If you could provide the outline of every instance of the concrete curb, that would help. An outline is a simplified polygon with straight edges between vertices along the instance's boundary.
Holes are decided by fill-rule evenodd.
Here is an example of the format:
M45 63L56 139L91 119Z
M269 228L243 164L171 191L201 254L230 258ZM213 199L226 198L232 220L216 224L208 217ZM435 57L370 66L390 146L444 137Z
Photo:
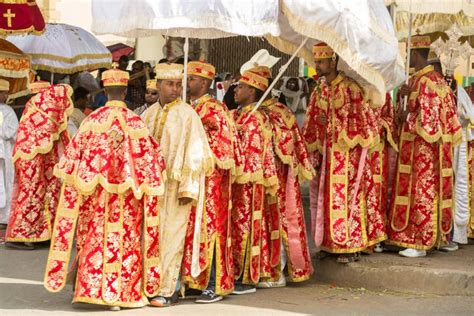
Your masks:
M384 290L408 293L425 294L448 295L474 296L474 268L470 271L453 270L449 269L394 265L380 266L374 266L369 262L358 262L345 265L339 264L330 258L314 261L315 271L315 275L313 279L328 283L334 283L338 286L359 287L377 291Z

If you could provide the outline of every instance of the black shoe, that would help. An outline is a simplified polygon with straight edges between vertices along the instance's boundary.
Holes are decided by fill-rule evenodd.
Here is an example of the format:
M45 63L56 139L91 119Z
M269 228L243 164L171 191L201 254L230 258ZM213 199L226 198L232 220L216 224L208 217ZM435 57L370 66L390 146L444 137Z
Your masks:
M213 303L222 300L223 298L222 296L216 295L214 291L212 290L204 290L201 295L197 298L195 302L198 303Z
M239 295L255 293L256 291L256 287L254 286L243 284L235 284L235 287L233 292L231 293L234 294Z

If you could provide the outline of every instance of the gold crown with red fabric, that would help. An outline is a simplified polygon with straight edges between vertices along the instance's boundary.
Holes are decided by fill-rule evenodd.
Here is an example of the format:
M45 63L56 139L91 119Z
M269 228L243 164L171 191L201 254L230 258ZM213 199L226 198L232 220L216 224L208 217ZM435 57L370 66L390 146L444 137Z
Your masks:
M214 66L208 63L207 63L200 61L192 61L187 64L189 65L188 66L187 71L188 75L194 75L202 77L208 79L213 80L216 74L216 71Z
M268 79L258 74L248 70L243 73L239 81L241 83L243 83L253 87L262 91L265 91L268 87Z
M155 90L157 90L157 80L155 79L148 79L146 82L146 89Z
M183 72L184 68L182 64L177 64L171 63L173 64L160 63L155 66L156 79L159 80L181 80L183 77Z
M312 51L314 60L319 60L333 58L335 57L335 53L333 49L323 42L316 44L313 47Z
M104 87L117 86L127 86L128 84L129 78L129 74L128 72L117 69L109 69L111 70L104 71L102 74L102 80Z
M249 71L257 74L263 77L268 79L272 78L272 72L270 68L266 66L257 66L247 70Z
M429 36L427 35L416 35L411 37L411 49L425 49L430 48L431 42L431 40Z
M50 87L51 85L49 82L45 81L37 80L39 81L31 82L29 85L30 94L36 94L40 92L43 89Z

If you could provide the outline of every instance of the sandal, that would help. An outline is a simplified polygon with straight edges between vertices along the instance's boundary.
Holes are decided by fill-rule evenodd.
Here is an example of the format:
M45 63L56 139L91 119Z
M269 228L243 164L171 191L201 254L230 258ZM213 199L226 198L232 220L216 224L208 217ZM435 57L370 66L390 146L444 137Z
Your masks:
M169 307L178 304L178 292L174 292L172 296L170 297L166 297L160 296L153 298L150 302L150 304L154 307Z

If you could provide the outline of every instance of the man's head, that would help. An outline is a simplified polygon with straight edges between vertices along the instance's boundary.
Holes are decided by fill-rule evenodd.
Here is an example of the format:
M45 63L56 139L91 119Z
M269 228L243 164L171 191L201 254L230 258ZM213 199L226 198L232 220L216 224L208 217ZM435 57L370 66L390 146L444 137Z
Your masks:
M159 96L158 92L156 79L149 79L151 80L147 80L146 86L145 99L146 104L151 105L157 102L158 100L158 96Z
M170 103L177 99L181 95L182 91L183 66L178 64L166 64L162 63L155 66L156 77L157 81L157 87L159 95L160 104L163 105Z
M188 62L188 78L187 87L189 95L191 99L196 99L208 93L211 86L213 80L216 74L215 67L210 64L196 61Z
M107 96L109 101L117 100L120 101L124 101L127 91L127 87L129 79L129 73L118 69L113 69L105 71L102 75L102 79L105 90Z
M253 103L257 102L263 95L264 91L268 88L268 79L250 71L243 72L243 74L235 91L234 97L237 104L244 106Z
M319 43L313 46L313 55L315 63L315 68L319 76L327 76L331 74L337 73L338 60L339 58L335 53L332 48L325 43Z
M143 71L144 67L144 65L143 61L139 60L138 60L134 62L132 66L132 74L134 74Z
M410 67L421 68L419 67L424 67L427 63L430 50L431 41L429 36L425 35L417 35L411 37L411 44L410 63Z
M8 97L8 93L9 91L10 85L8 81L4 79L0 79L0 103L5 103Z
M127 68L129 63L129 59L128 56L124 55L122 55L119 59L118 63L119 63L118 69L125 71L126 71Z
M89 104L89 101L88 97L89 91L86 89L82 87L79 87L74 90L74 106L77 108L81 110L85 109Z

